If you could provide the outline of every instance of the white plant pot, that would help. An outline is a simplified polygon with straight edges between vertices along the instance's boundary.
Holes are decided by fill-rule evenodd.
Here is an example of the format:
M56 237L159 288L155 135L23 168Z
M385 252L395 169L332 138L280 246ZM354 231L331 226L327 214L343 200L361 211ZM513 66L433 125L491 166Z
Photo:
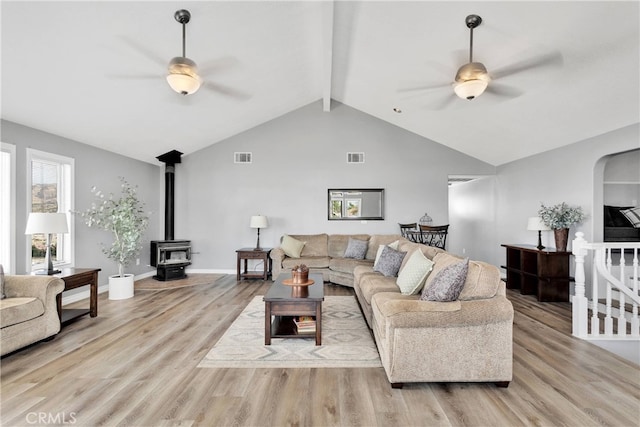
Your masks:
M119 300L131 298L134 296L134 274L124 274L124 276L109 276L109 300Z

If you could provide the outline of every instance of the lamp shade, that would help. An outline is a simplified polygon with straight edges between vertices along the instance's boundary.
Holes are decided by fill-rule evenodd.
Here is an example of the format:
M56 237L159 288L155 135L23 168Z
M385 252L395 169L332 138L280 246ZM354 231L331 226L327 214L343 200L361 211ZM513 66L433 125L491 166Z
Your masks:
M527 226L527 230L534 231L547 231L551 229L546 225L544 223L540 217L530 217L528 220Z
M267 228L268 226L268 220L266 216L260 215L256 215L251 217L250 224L250 228Z
M35 213L33 212L29 214L25 234L49 234L68 233L67 216L65 213Z

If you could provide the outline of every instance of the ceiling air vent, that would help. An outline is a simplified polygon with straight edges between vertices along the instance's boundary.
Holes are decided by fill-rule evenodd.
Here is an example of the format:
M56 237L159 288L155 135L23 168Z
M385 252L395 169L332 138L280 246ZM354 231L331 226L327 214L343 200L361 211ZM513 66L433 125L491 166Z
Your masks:
M235 152L234 155L234 163L244 163L244 164L248 163L252 163L252 153L250 152Z
M364 152L348 152L347 155L347 163L364 163Z

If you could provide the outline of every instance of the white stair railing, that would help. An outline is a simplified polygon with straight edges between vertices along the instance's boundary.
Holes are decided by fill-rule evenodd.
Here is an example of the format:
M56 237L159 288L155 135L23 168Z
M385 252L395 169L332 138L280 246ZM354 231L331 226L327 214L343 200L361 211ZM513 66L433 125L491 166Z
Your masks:
M572 301L573 329L573 335L585 339L603 338L610 339L617 339L640 338L640 320L638 314L638 308L640 304L639 287L639 261L640 243L626 243L622 242L602 243L589 243L584 238L584 233L578 231L573 242L573 254L575 258L575 294ZM590 300L586 297L585 268L585 260L591 253L592 267ZM614 291L619 294L618 316L614 318L613 295ZM599 296L603 293L605 298L604 309L600 308ZM631 273L628 272L626 260L629 256L632 260ZM604 315L603 334L600 333L601 325L600 312ZM627 300L631 306L631 314L624 311ZM630 323L631 334L627 337L627 327ZM614 269L619 271L618 277L613 276ZM616 333L614 333L614 319L616 322ZM587 318L591 308L591 319Z

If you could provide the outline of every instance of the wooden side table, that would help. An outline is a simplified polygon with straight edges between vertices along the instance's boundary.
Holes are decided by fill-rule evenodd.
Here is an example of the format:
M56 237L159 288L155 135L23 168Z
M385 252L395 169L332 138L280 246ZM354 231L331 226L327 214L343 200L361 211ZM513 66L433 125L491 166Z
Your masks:
M538 301L545 302L569 302L569 290L571 278L569 273L571 252L558 251L554 248L546 248L540 251L534 245L514 245L502 244L506 249L506 256L507 262L506 266L507 276L507 288L514 289L520 289L521 294L532 294L537 296Z
M257 278L267 280L272 270L272 261L269 256L272 248L262 248L259 250L252 248L242 248L237 250L237 280L246 279L252 279ZM264 264L264 268L263 272L254 272L252 273L248 272L248 259L257 259L262 260ZM244 264L243 269L241 268L242 260L244 260Z
M85 309L62 309L62 293L57 295L57 308L61 324L64 324L76 318L89 313L91 317L97 317L98 313L98 273L102 269L82 268L63 268L59 274L53 275L60 278L64 281L65 285L63 292L85 286L90 286L90 297L89 308Z

